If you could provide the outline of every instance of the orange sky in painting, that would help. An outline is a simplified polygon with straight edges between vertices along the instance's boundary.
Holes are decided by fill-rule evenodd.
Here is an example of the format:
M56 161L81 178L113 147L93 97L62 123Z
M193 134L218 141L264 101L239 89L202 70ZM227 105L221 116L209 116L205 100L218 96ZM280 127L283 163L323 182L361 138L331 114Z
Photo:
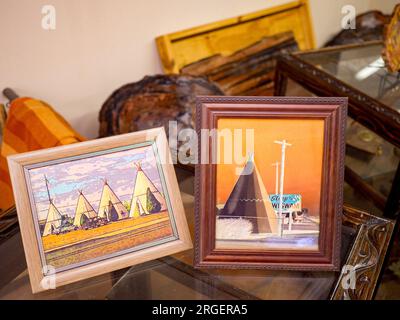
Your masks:
M324 125L323 120L301 119L218 119L218 130L225 129L249 129L254 129L255 142L253 151L256 165L261 175L267 191L270 195L275 192L275 168L271 164L281 159L281 146L272 141L285 139L293 145L286 148L284 193L297 193L302 195L302 206L309 209L309 215L319 215L319 213L323 149L323 137ZM236 174L237 164L217 164L217 204L224 204L238 178ZM245 132L243 134L243 155L246 147ZM222 141L219 151L223 154L224 148ZM223 156L220 161L223 162Z

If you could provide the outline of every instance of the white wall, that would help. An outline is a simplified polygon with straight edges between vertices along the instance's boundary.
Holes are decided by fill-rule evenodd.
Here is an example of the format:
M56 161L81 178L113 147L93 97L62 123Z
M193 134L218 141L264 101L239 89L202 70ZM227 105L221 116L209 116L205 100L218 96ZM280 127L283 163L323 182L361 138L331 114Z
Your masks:
M392 12L394 7L400 0L309 0L311 9L315 36L317 45L321 46L341 29L341 20L343 16L341 9L344 6L349 4L354 6L356 10L356 14L362 13L366 11L377 9L387 14Z
M369 4L370 8L380 8L378 9L385 13L391 13L396 4L400 4L400 1L398 0L369 0Z
M144 75L162 72L154 41L156 36L281 4L291 0L94 0L0 0L0 91L5 87L11 87L21 95L33 96L44 100L52 105L81 133L91 138L96 137L98 130L98 112L102 104L112 91L126 83L140 80ZM389 10L396 1L388 0L310 0L315 34L317 45L321 45L340 28L341 6L350 3L355 5L358 12L382 6L385 11ZM41 28L41 7L46 4L55 5L57 16L56 31L46 31Z

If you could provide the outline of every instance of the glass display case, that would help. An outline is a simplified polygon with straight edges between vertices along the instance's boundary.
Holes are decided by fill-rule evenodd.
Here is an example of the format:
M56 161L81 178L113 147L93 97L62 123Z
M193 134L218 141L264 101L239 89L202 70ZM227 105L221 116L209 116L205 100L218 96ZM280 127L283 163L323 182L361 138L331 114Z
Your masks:
M14 270L5 274L10 275L10 279L0 286L0 299L203 299L372 299L376 290L383 263L393 231L394 225L391 221L371 215L365 212L346 207L343 213L343 224L341 242L341 265L346 267L345 272L314 272L292 271L255 270L203 269L194 269L193 264L193 250L189 250L170 256L95 277L37 294L32 295L21 241L18 234L8 241L8 247L1 253L3 258L0 264L0 270ZM194 229L194 173L187 169L176 168L178 179L188 223L193 239ZM354 272L355 280L355 288L343 285L347 272Z
M346 143L346 181L369 199L388 217L395 217L400 209L400 189L395 187L400 181L399 161L400 133L400 74L390 72L386 69L381 55L383 47L382 42L370 42L362 44L333 47L281 56L277 63L275 95L282 95L293 94L288 92L288 84L297 83L309 92L319 96L343 96L348 97L349 101L347 130Z

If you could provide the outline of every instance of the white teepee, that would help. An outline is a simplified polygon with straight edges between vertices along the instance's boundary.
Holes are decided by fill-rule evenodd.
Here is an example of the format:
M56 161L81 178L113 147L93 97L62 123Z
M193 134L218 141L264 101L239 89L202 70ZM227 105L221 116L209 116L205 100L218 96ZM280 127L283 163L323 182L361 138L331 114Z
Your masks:
M58 229L61 225L62 220L62 216L58 210L52 202L53 201L50 201L49 210L48 208L48 213L43 233L42 237L53 233L55 229Z
M139 163L136 163L137 174L136 176L132 198L130 212L129 217L137 217L142 215L154 213L159 212L166 210L166 205L164 197L147 176L142 169ZM159 202L159 209L156 205L153 211L149 210L148 202ZM150 197L155 197L152 199L148 199L148 195L151 193Z
M105 218L112 221L123 219L128 217L128 211L122 203L115 193L108 184L107 181L104 181L103 189L98 211L98 216L101 218Z
M79 227L83 225L86 221L97 217L97 215L95 211L92 206L83 194L80 192L75 213L74 221L73 223L74 225Z

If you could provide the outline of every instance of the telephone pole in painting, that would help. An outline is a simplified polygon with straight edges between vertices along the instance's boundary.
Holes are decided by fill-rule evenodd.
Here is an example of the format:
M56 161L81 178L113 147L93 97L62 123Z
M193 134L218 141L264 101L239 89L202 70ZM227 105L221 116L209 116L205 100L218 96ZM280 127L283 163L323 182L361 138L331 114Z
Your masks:
M46 187L48 198L50 203L52 203L52 199L51 198L48 183L49 185L49 180L48 180L46 175L44 175Z
M278 141L277 140L273 143L280 144L282 149L281 158L281 166L280 181L279 202L279 209L278 213L279 217L278 234L279 233L281 237L283 234L283 221L282 216L283 196L284 176L285 156L285 150L287 146L291 146L291 144L287 143L286 140ZM291 228L291 215L289 215L289 231Z
M276 178L275 176L275 194L278 195L279 181L278 182L279 172L279 164L281 163L277 162L273 162L275 163L271 163L273 164L271 165L275 167Z

